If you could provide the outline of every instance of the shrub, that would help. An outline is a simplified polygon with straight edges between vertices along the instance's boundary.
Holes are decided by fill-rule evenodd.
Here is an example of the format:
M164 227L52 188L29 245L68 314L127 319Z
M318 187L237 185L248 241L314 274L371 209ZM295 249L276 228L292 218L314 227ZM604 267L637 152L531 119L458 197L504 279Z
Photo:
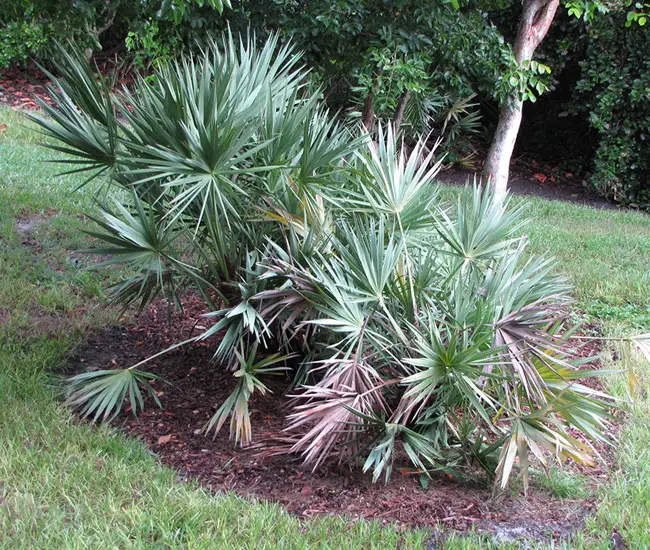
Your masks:
M97 48L99 44L99 35L112 26L119 11L126 3L122 0L117 0L110 3L99 0L64 0L60 2L53 2L46 0L4 0L0 15L0 28L3 38L0 42L0 69L7 68L26 63L30 58L43 56L52 40L57 39L78 40L83 47Z
M581 108L588 113L590 124L598 133L598 143L596 148L591 181L600 194L624 204L633 204L645 208L650 207L650 151L648 144L650 137L650 32L647 27L636 24L625 26L626 10L622 7L595 22L591 30L585 60L581 63L582 77L577 86L577 96Z
M3 28L4 37L0 43L0 69L7 68L15 64L20 64L25 63L32 56L39 52L47 43L47 39L42 26L38 24L32 24L27 21L19 22L12 21Z
M442 202L435 180L439 165L420 141L407 153L390 126L379 125L376 141L336 122L309 91L298 53L271 37L262 49L228 35L196 56L159 66L154 81L139 80L133 91L110 91L105 80L95 77L81 54L61 50L60 78L51 90L56 107L43 106L47 116L32 115L75 169L89 172L90 178L103 174L120 192L115 206L105 206L96 236L107 244L96 252L113 255L112 263L128 263L135 274L113 289L116 301L143 306L162 293L174 304L188 286L202 292L215 323L193 341L224 332L215 354L215 376L234 376L239 384L205 428L218 431L229 419L231 436L244 445L253 439L248 410L250 396L265 391L264 376L287 373L297 404L287 420L287 437L272 452L297 453L315 468L327 459L361 460L374 479L389 478L394 460L405 459L424 474L439 470L469 475L479 467L505 487L518 458L525 481L529 454L545 463L550 456L589 460L588 449L575 434L603 441L609 403L579 381L597 373L578 369L567 347L568 284L554 273L551 259L527 257L521 209L511 209L477 186L467 188L454 205ZM142 404L141 387L147 387L146 361L130 368L74 377L69 402L96 419L114 416L128 394L135 412Z
M4 0L0 16L0 31L4 38L0 40L0 69L22 64L34 57L45 63L49 63L50 46L54 41L73 40L80 46L94 50L126 44L127 48L135 53L135 59L142 64L145 58L170 57L172 50L181 51L199 28L224 27L220 16L225 7L230 7L230 0L141 0L137 2L129 2L125 0L62 0Z

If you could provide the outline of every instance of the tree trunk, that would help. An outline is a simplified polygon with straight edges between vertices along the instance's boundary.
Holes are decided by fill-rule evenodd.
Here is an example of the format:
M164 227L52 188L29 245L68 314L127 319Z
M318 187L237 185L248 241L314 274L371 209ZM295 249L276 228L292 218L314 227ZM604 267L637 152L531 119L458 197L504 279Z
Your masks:
M508 103L504 104L500 107L498 124L487 158L484 172L491 188L499 198L504 198L507 189L509 176L509 167L522 118L523 102L521 98L511 98Z
M406 106L409 100L412 93L410 90L406 90L399 98L395 112L393 124L394 124L394 130L396 134L398 133L402 123Z
M372 133L374 128L374 120L373 97L373 93L370 91L364 102L364 106L362 114L362 123L368 133Z
M510 163L522 118L523 99L518 94L507 99L500 107L498 125L487 157L484 173L497 196L503 197L506 192L508 181ZM550 27L559 5L559 0L524 0L524 4L522 16L515 41L513 45L513 52L516 60L519 65L531 60L535 51L546 35Z

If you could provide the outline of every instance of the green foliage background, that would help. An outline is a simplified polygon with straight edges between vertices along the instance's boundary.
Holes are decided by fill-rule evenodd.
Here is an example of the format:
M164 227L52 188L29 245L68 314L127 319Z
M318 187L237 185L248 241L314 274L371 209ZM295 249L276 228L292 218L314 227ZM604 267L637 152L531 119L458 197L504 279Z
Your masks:
M314 81L322 86L328 105L347 114L361 116L365 99L372 93L375 117L392 119L401 97L409 93L408 107L404 115L404 127L410 135L433 132L437 134L458 101L462 102L464 119L455 131L450 161L461 159L468 153L471 135L482 127L489 136L490 116L496 104L516 92L533 102L539 97L550 106L555 100L542 94L565 81L572 90L559 109L535 110L534 132L521 138L523 146L554 148L554 162L583 172L599 194L619 202L646 208L650 205L650 158L646 144L650 130L650 83L647 5L628 0L608 4L608 14L599 13L600 2L584 0L565 2L537 56L537 62L523 69L515 64L509 43L515 35L521 4L510 0L333 0L314 2L299 0L240 0L232 4L218 0L140 0L136 2L92 0L5 0L0 15L0 69L23 64L33 57L48 65L52 40L73 40L94 51L122 52L144 70L195 48L209 36L219 34L229 27L238 34L252 30L261 41L273 31L288 37L303 51ZM579 130L558 134L557 111L573 114ZM489 115L479 122L479 112ZM586 140L583 128L591 128Z
M594 156L592 182L600 194L620 202L634 204L646 208L650 207L650 88L650 28L644 25L625 26L626 12L618 11L598 20L589 31L585 59L581 61L582 77L577 84L575 96L577 108L587 114L591 125L597 133L598 138Z

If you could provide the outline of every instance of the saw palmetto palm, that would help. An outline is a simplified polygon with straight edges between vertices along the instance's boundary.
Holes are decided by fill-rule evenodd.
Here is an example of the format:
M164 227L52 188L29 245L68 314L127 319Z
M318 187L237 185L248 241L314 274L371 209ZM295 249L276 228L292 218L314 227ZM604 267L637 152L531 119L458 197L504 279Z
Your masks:
M456 203L443 202L436 178L443 154L424 140L406 147L390 125L380 124L374 137L344 125L328 112L307 85L299 54L273 36L260 48L253 37L238 39L228 33L195 56L158 66L152 79L138 79L131 90L112 90L104 78L96 77L82 55L61 48L60 78L51 90L55 106L34 117L51 140L48 145L68 155L62 161L105 178L119 191L96 221L97 252L129 265L130 276L116 286L115 299L145 307L158 295L180 302L184 289L196 289L205 299L209 327L190 341L221 335L212 363L216 376L237 378L234 390L205 427L215 435L228 421L232 438L245 445L252 441L250 399L269 390L264 377L285 373L293 402L281 451L299 454L315 468L330 459L355 460L360 457L376 479L389 477L394 460L405 459L421 473L483 469L503 487L517 467L525 474L530 456L543 462L551 456L588 462L590 453L576 432L591 440L605 440L611 399L581 382L588 371L573 358L568 344L570 289L550 259L530 257L523 234L524 215L476 183L459 193ZM143 389L157 399L140 364L132 368L81 374L71 379L69 403L95 419L112 418L128 398L135 413L143 407ZM648 352L648 337L635 341Z

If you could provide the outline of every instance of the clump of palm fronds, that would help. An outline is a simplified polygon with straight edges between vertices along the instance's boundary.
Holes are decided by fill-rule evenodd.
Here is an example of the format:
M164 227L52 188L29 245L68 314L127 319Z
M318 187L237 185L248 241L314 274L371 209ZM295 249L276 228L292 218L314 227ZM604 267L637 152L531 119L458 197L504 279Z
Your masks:
M127 262L133 275L115 288L115 298L143 307L161 293L173 301L191 286L205 296L215 322L197 340L223 330L225 335L215 351L215 376L235 376L238 385L205 428L218 431L230 419L230 434L244 445L252 440L249 401L255 393L268 391L262 377L283 372L292 379L285 451L299 454L315 468L331 457L362 461L376 479L389 476L395 459L407 459L422 473L483 469L504 487L517 463L525 478L529 456L544 462L551 457L590 461L589 449L576 434L604 442L610 399L580 382L599 373L579 369L567 343L569 288L549 258L533 258L527 253L523 211L499 201L478 185L466 187L455 204L442 201L436 181L439 154L419 143L405 151L390 125L379 124L375 140L339 123L309 94L299 55L273 37L259 50L253 40L227 35L198 55L157 68L153 79L140 80L132 91L110 90L102 78L94 75L83 56L65 52L61 59L63 78L51 87L55 108L43 103L44 115L32 115L76 169L107 176L120 198L117 206L104 206L96 237L107 243L101 252L113 254L109 263ZM115 415L126 397L139 404L148 375L139 370L74 376L69 402L97 418Z

